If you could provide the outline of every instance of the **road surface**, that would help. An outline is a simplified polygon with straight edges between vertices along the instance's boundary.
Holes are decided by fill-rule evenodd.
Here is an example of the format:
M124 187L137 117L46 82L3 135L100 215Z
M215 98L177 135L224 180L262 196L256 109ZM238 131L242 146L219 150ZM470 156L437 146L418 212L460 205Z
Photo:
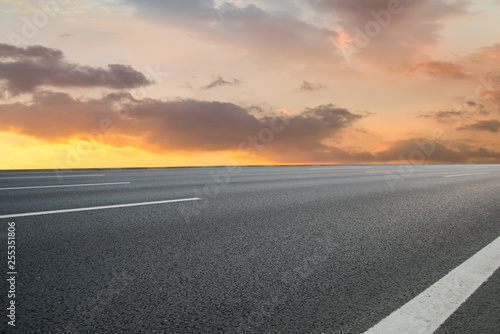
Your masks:
M417 296L431 287L433 300L452 300L463 283L444 291L438 287L444 277L461 265L483 263L473 256L486 248L490 262L465 303L443 303L420 312L435 322L435 314L444 311L450 313L436 333L500 333L500 281L498 248L486 247L500 238L500 165L359 166L325 166L178 168L167 169L10 172L0 172L0 225L3 283L8 279L7 256L8 222L15 222L15 298L7 298L8 284L2 289L2 326L10 332L27 333L363 333L375 326L393 325L400 307L415 305ZM7 322L7 305L15 300L15 331ZM421 333L433 332L423 328Z

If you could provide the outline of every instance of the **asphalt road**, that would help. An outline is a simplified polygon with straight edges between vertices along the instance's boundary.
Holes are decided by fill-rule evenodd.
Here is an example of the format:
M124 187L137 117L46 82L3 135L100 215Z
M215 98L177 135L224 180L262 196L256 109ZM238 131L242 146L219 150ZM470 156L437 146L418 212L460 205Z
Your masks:
M53 172L0 172L0 225L2 269L2 331L21 333L363 333L425 290L500 236L500 165L379 166L314 166L170 169L75 171L57 175ZM500 275L498 269L439 329L436 333L500 333ZM16 243L16 330L7 324L7 253L8 221L15 223ZM99 209L95 207L138 203L143 205ZM148 203L186 198L183 202ZM35 212L29 216L3 217ZM94 208L75 212L75 208Z

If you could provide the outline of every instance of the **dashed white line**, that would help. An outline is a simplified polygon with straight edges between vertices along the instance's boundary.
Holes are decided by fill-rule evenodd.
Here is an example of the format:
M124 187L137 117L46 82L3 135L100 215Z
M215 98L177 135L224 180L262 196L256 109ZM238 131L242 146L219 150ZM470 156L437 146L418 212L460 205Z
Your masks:
M40 186L20 187L0 188L0 192L2 190L9 190L28 189L34 189L53 188L74 187L80 187L97 186L116 185L129 184L132 182L117 182L115 183L106 183L86 184L65 185Z
M397 170L389 170L385 171L365 171L365 173L391 173L400 172Z
M351 167L312 167L308 169L313 170L337 170L350 169L354 170L355 169L369 169L374 167L364 166L353 166Z
M4 177L0 178L1 179L5 180L18 179L26 179L45 178L67 178L86 177L98 177L105 176L105 174L95 174L93 175L74 175L56 176L58 175L50 176L39 176L19 177Z
M492 242L419 295L397 310L370 329L364 334L393 334L408 333L431 334L455 312L500 266L500 236Z
M201 200L201 198L188 198L184 199L178 199L159 201L150 202L134 203L124 204L93 207L79 208L59 210L47 211L36 212L1 215L0 219L5 218L10 218L32 216L45 215L54 214L76 212L87 211L108 209L130 207L152 205L180 202Z
M477 173L469 173L463 174L449 175L443 176L448 178L451 177L459 177L464 176L477 175L488 174L488 172L481 172Z

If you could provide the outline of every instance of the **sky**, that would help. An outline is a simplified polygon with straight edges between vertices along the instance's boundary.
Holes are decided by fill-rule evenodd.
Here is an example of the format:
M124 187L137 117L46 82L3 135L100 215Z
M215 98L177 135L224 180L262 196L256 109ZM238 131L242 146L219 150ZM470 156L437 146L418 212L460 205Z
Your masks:
M232 0L44 0L38 1L0 0L0 169L201 166L211 165L441 163L500 163L500 0L456 1L430 0Z

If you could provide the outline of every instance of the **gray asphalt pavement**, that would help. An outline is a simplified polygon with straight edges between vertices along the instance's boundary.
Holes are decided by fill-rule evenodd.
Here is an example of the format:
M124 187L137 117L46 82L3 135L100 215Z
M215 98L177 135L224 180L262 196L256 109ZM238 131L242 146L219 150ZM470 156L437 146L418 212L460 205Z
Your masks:
M500 165L466 165L376 166L312 166L119 170L93 170L56 173L50 171L28 172L0 172L0 216L39 213L31 216L0 218L1 258L7 259L8 222L16 222L16 326L14 331L3 313L1 326L10 332L29 333L363 333L433 284L500 236ZM499 299L500 277L497 270L443 325L437 333L500 333ZM7 263L2 260L2 310L8 308ZM102 209L96 207L139 203L143 205ZM182 202L151 204L151 202L190 199ZM77 208L95 208L78 212L70 211Z

